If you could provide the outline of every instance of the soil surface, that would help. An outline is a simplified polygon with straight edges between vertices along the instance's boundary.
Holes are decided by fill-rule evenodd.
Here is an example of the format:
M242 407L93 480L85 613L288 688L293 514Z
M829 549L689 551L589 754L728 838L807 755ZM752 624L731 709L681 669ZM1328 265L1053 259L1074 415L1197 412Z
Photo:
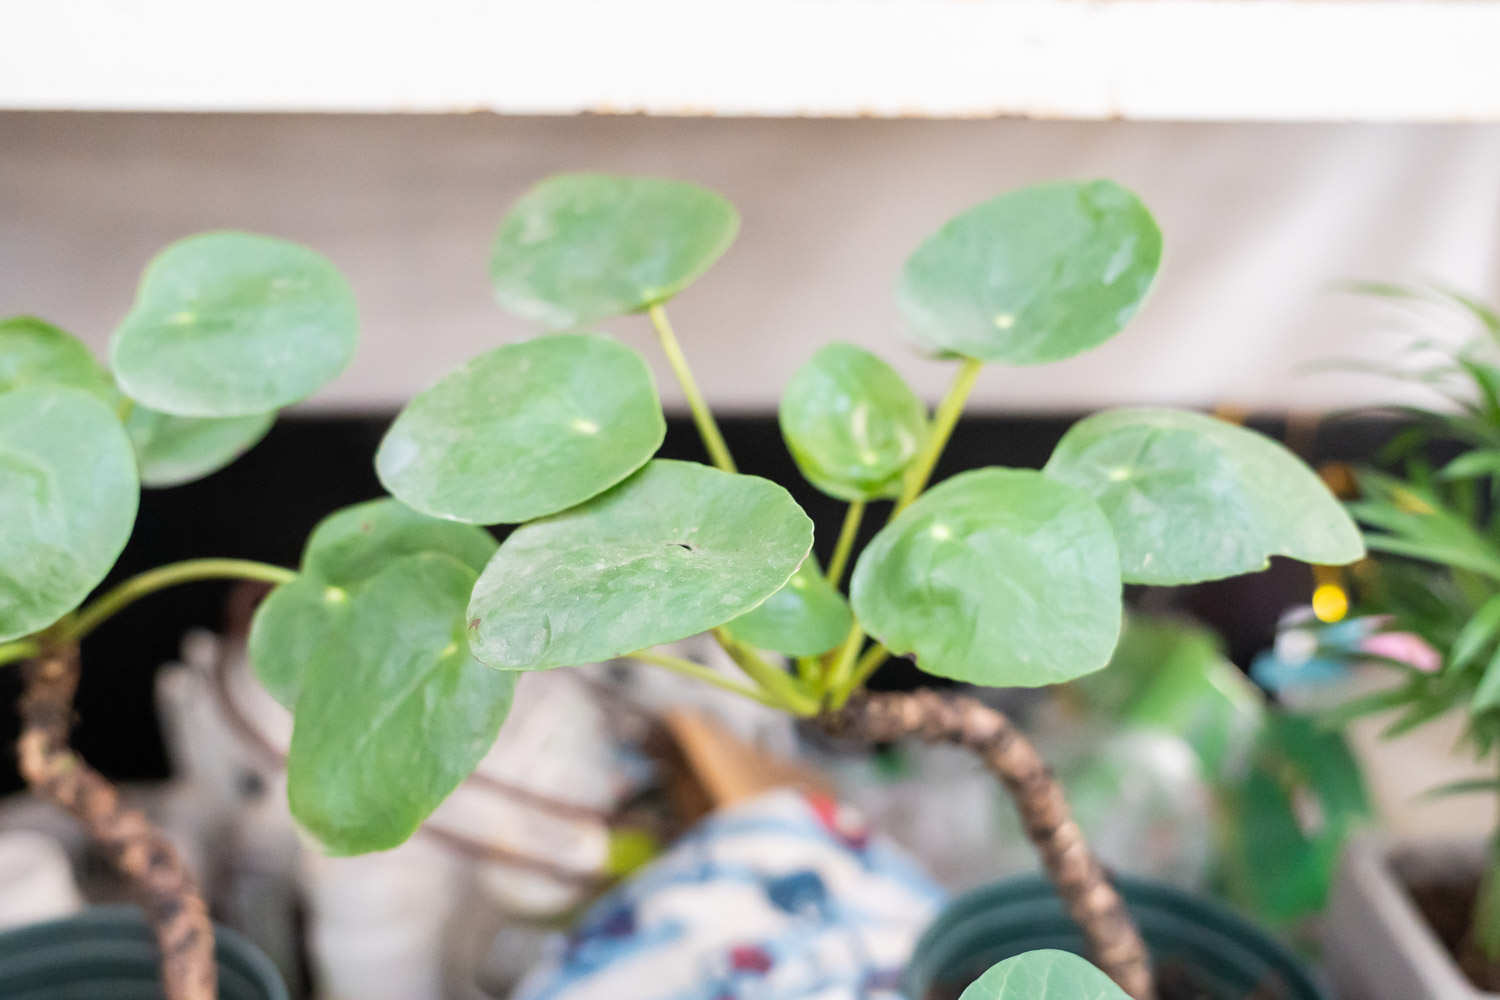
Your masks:
M1159 1000L1287 1000L1289 995L1284 986L1276 982L1267 982L1243 997L1229 998L1205 983L1194 969L1181 964L1167 964L1158 969L1157 982ZM972 979L961 983L950 982L937 985L928 991L925 1000L957 1000Z
M1461 969L1478 990L1500 992L1500 963L1488 962L1467 944L1467 935L1478 892L1479 872L1470 865L1453 863L1441 865L1421 862L1413 856L1398 855L1391 859L1394 873L1425 920Z

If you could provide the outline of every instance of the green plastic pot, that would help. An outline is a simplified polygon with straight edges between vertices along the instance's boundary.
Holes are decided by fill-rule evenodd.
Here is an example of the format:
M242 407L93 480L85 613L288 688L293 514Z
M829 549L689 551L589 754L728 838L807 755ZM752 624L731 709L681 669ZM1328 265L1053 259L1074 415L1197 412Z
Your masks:
M162 1000L157 942L139 909L129 906L94 907L76 916L0 932L0 996L8 1000ZM225 928L216 927L215 951L218 967L220 1000L288 1000L288 994L271 961L243 937Z
M1218 905L1172 887L1137 879L1121 878L1114 880L1139 926L1158 969L1185 969L1212 1000L1245 1000L1257 989L1273 983L1279 991L1257 995L1283 1000L1329 1000L1300 961L1289 950L1250 923ZM986 886L959 897L942 912L919 941L905 976L906 995L914 1000L935 996L957 997L964 987L995 963L1033 949L1050 948L1086 954L1085 942L1049 883L1040 876L1022 876Z

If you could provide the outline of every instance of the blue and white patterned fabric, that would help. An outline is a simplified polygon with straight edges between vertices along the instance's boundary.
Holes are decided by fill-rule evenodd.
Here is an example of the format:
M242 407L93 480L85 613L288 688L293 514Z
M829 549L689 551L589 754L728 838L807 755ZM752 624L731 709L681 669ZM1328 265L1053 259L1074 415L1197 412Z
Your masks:
M599 901L518 988L511 1000L892 1000L897 996L901 972L916 940L944 901L943 891L898 848L870 832L854 811L822 798L784 789L712 815L677 842L670 850Z

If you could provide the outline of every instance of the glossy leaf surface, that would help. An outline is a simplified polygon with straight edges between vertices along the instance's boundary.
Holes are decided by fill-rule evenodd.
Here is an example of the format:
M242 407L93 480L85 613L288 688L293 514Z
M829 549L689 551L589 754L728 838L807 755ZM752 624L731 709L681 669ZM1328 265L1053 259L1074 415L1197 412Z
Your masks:
M896 371L872 353L850 344L833 343L820 350L789 380L780 404L779 421L783 437L804 478L825 493L846 500L896 496L900 493L902 472L919 451L927 433L927 410Z
M0 394L0 526L0 641L21 637L48 626L81 603L110 570L130 536L138 505L139 487L134 456L124 431L110 408L90 392L66 386L35 385Z
M113 384L109 375L84 344L68 333L39 319L28 316L15 316L0 321L0 393L29 385L44 384L66 385L84 389L108 400Z
M344 278L328 260L310 249L277 238L237 232L210 232L174 242L151 262L142 278L134 306L114 335L110 363L126 395L154 409L177 416L234 417L264 414L307 397L343 370L355 350L358 323L354 298Z
M846 636L853 622L852 612L843 596L827 579L814 556L809 555L786 585L753 610L729 623L727 630L735 638L754 647L794 656L810 656L824 653L838 645Z
M1119 545L1123 575L1126 582L1165 585L1216 579L1264 568L1273 554L1320 564L1344 564L1362 557L1365 549L1353 521L1315 473L1283 446L1251 431L1201 414L1170 410L1107 410L1082 420L1067 432L1046 466L1046 475L1089 492L1109 517Z
M693 184L657 178L569 172L546 179L526 193L503 220L491 253L490 272L499 302L511 311L555 329L638 311L671 298L708 269L729 246L738 230L738 214L721 195Z
M665 423L650 371L638 353L608 338L591 334L560 334L502 347L480 356L410 401L382 441L375 463L382 482L391 493L414 508L436 516L478 524L517 523L560 511L587 500L630 475L652 456L664 440Z
M275 412L241 417L213 418L178 417L152 410L142 404L137 403L130 407L126 427L136 451L143 485L153 487L168 487L190 482L222 469L253 447L266 435L276 418Z
M297 704L305 666L337 623L363 600L362 584L398 560L417 554L442 554L454 559L478 574L496 550L496 541L483 529L427 517L391 499L377 499L348 507L326 517L312 532L305 547L298 579L277 587L257 609L249 638L249 658L258 678L276 700L289 709Z
M718 627L757 606L786 584L811 549L812 523L784 488L761 478L726 473L695 463L655 459L628 480L579 507L517 529L506 540L479 579L469 608L470 640L476 656L492 666L508 669L541 669L595 662Z
M293 816L332 854L354 854L394 847L406 840L489 750L509 710L516 675L486 668L469 654L463 632L463 611L476 573L449 556L427 553L396 559L365 582L345 613L337 616L308 662L297 707L288 763L288 794Z
M987 686L1038 686L1064 681L1097 670L1108 662L1121 628L1121 585L1117 553L1108 521L1087 494L1030 470L991 468L963 473L928 491L874 537L856 564L851 589L854 611L867 630L896 654L915 652L918 666L928 673Z
M1032 951L1012 957L992 967L962 993L960 1000L1129 1000L1128 995L1102 972L1083 958L1069 952L1048 949Z
M909 257L899 285L898 300L915 338L939 352L1016 365L1046 363L1076 355L1114 336L1136 312L1153 280L1161 255L1161 234L1147 209L1132 193L1109 181L1043 183L999 196L953 218Z

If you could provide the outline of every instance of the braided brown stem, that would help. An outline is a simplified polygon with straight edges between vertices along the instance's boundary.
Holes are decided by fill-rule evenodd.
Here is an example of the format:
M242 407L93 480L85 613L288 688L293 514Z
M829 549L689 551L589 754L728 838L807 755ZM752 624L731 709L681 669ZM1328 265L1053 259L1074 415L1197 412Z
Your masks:
M205 903L175 849L140 811L124 807L114 786L83 762L67 745L79 672L78 649L71 646L55 649L25 666L25 686L20 702L22 729L17 747L21 774L36 793L64 808L80 820L120 872L136 886L159 943L166 1000L214 1000L217 993L212 926Z
M977 754L1007 788L1046 870L1069 913L1087 938L1095 963L1135 1000L1153 1000L1156 991L1145 945L1122 900L1088 846L1065 801L1061 787L1035 749L1004 714L970 697L921 690L912 692L856 694L843 709L824 717L825 726L835 735L870 742L886 742L912 737L962 746Z

